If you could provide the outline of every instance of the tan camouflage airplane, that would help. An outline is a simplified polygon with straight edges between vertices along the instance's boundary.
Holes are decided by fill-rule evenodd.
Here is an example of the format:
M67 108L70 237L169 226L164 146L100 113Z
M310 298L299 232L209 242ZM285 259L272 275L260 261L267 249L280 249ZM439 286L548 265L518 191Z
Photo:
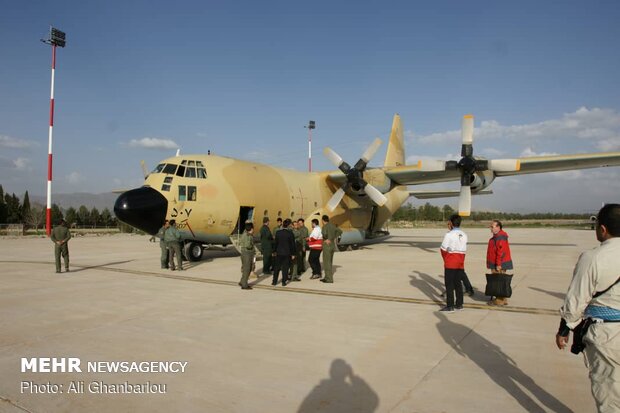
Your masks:
M367 164L382 143L377 138L353 167L348 164L330 148L325 149L324 154L338 167L337 171L315 172L301 172L215 155L179 155L163 160L146 178L142 187L124 192L116 201L114 211L119 220L154 235L166 219L175 219L184 239L186 256L192 260L200 260L204 245L233 243L247 220L252 221L257 229L266 215L274 226L277 218L304 218L308 227L312 219L327 214L343 231L339 246L358 245L365 241L387 235L383 228L395 211L411 196L423 199L453 196L459 196L459 213L463 216L470 215L471 194L489 194L487 189L496 177L515 175L620 165L620 152L613 152L490 160L473 156L473 116L464 115L462 127L462 158L458 161L426 161L406 166L402 124L399 116L395 114L383 167L367 168ZM438 183L448 181L461 181L460 191L409 191L407 185Z

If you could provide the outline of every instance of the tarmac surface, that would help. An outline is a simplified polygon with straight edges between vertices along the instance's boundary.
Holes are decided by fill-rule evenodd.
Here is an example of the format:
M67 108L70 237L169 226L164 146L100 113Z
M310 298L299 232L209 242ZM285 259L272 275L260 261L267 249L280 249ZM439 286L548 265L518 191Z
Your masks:
M158 243L149 243L149 236L117 235L75 237L70 241L71 273L55 274L52 243L46 238L0 238L0 412L407 412L433 413L438 412L596 412L582 357L555 348L554 339L560 319L557 315L579 254L597 245L593 231L556 229L508 229L515 270L509 307L488 307L484 296L486 247L490 232L486 229L465 229L470 239L465 268L477 294L465 298L465 311L442 314L443 271L439 248L445 229L395 229L388 240L335 255L335 284L324 284L310 278L307 270L302 281L272 288L270 277L260 277L262 262L257 263L259 278L252 280L254 291L239 289L240 258L234 249L214 248L206 251L200 263L188 263L184 272L160 270ZM183 373L89 371L89 361L187 362ZM36 357L79 358L82 372L22 372L22 359ZM165 393L98 393L102 387L120 390L126 382L146 391L165 389Z

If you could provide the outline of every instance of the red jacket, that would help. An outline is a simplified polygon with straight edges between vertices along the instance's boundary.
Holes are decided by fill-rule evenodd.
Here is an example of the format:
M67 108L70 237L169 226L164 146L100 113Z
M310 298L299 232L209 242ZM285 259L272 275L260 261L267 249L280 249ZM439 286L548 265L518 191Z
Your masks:
M513 266L508 239L508 234L502 230L496 234L489 240L487 251L487 268L494 270L499 266L504 270L509 270L513 269Z

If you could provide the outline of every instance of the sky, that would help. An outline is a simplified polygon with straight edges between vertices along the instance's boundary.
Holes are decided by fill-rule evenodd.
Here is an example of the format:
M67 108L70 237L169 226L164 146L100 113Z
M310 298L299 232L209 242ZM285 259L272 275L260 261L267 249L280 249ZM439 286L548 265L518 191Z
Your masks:
M352 165L376 136L387 142L394 113L400 113L405 128L407 161L413 163L420 159L458 159L460 154L460 125L463 114L475 115L474 154L488 159L620 150L620 93L618 40L620 36L620 2L606 1L434 1L207 1L24 1L4 2L0 18L0 184L8 193L44 195L46 191L51 70L51 47L39 41L48 35L50 24L67 33L67 47L56 50L53 193L100 193L142 185L141 159L150 168L175 153L212 153L307 171L308 120L317 121L313 136L313 170L334 169L321 152L328 145ZM495 195L473 197L473 210L595 212L603 202L620 202L620 171L619 167L496 179L491 188ZM385 143L369 165L380 166L385 155ZM456 182L433 186L442 189L459 189ZM456 205L457 199L440 199L434 203Z

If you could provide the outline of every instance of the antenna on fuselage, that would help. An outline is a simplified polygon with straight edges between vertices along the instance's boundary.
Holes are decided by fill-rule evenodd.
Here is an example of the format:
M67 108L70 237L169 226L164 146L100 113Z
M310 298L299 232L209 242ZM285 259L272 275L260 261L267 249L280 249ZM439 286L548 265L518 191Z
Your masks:
M180 156L180 149L181 148L177 149L175 157L176 155L176 157Z

